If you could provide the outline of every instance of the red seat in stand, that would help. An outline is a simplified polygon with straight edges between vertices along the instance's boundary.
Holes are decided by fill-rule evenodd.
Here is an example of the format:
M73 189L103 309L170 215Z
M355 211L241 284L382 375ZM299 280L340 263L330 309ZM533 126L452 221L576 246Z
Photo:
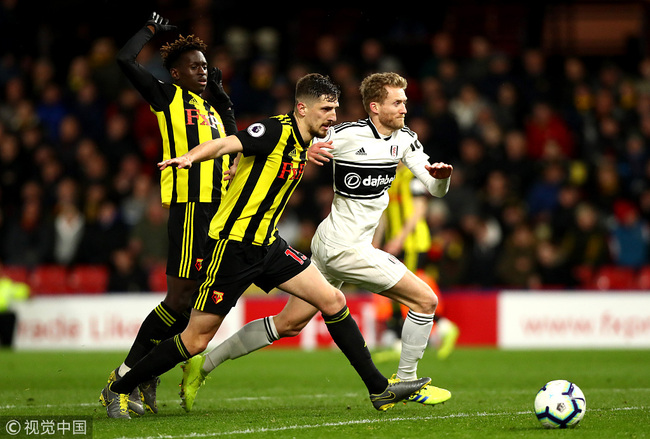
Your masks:
M637 289L636 276L635 270L627 267L609 266L604 266L599 268L595 274L594 283L595 288L601 290L633 290Z
M91 294L105 293L107 290L109 275L108 267L104 265L78 265L71 268L68 278L68 287L71 293Z
M30 285L32 294L63 294L69 292L67 279L68 277L68 271L65 266L57 265L42 265L34 268L29 276L28 283Z

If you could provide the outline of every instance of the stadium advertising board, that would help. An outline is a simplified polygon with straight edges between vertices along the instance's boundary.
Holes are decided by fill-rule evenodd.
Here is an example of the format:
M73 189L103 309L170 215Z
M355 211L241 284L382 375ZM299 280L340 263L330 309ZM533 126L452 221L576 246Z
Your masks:
M35 297L14 307L18 317L14 346L18 349L50 350L59 349L84 350L128 350L132 343L143 320L154 307L164 299L164 294L153 293L147 294L74 295ZM216 343L233 333L244 323L241 308L235 308L225 320Z
M650 348L650 294L617 292L599 293L513 291L509 292L456 292L443 295L442 313L460 327L459 346L495 346L508 349L539 348ZM134 294L39 296L14 306L19 318L13 347L19 349L42 350L66 349L79 350L128 350L143 320L164 295L156 294ZM283 294L253 295L244 296L227 317L211 346L215 346L247 322L280 312L286 302L287 296ZM358 294L348 296L348 305L370 348L376 347L382 326L375 318L374 303L370 294ZM309 349L335 346L321 317L318 313L299 336L280 340L273 346Z
M622 292L600 293L578 293L574 292L538 293L524 291L518 292L500 292L498 302L498 346L506 348L650 348L650 295L646 293L626 293Z

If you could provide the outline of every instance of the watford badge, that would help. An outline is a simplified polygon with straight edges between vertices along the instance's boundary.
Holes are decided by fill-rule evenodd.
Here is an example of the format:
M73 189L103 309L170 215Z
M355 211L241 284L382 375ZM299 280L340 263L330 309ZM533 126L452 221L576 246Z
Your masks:
M212 299L215 304L217 304L223 300L223 297L224 293L219 291L214 290L212 294Z

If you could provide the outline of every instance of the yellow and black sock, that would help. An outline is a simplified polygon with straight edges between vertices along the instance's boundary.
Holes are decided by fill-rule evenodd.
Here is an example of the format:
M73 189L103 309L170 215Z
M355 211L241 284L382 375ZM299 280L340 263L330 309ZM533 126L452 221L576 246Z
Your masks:
M352 317L346 305L343 309L334 315L330 316L323 315L324 320L332 338L339 348L348 359L363 381L367 388L370 394L382 393L388 385L387 379L378 370L373 362L365 341L355 321Z
M163 341L141 360L126 374L111 384L111 390L118 393L128 394L140 384L161 375L170 370L179 363L192 357L181 340L180 333L172 338Z
M128 367L132 367L153 349L157 345L162 341L172 337L177 334L183 331L189 320L187 313L179 314L173 310L162 301L145 319L142 324L131 348L124 362Z

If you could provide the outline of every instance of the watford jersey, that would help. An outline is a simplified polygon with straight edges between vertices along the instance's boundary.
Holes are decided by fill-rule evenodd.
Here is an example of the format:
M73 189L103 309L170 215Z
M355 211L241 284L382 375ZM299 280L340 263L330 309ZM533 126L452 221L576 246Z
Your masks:
M238 164L235 175L217 213L211 222L209 235L214 239L229 239L262 246L270 245L276 238L276 227L280 217L288 201L301 179L307 159L307 150L309 145L305 144L299 132L293 115L280 115L254 124L236 134L243 146L243 152Z
M219 115L210 104L200 96L174 85L176 89L172 99L167 106L156 108L152 105L151 110L156 116L163 142L163 160L181 156L190 149L206 141L218 138L225 137L224 125ZM225 156L221 159L202 162L197 164L189 169L178 169L174 167L168 167L161 172L161 196L163 205L168 206L173 203L196 202L219 202L225 190L227 182L222 181L222 170L229 167L229 157Z
M422 146L414 132L405 127L392 133L388 138L381 135L369 119L353 122L346 122L330 128L324 141L332 140L334 195L331 211L318 227L317 231L322 239L339 245L350 246L371 241L382 214L388 205L389 197L387 192L395 177L398 163L400 159L422 183L433 180L424 167L428 162L429 157L424 152Z
M429 195L423 184L413 176L409 169L404 166L400 166L397 170L396 177L388 191L389 201L385 214L386 225L385 236L386 242L398 236L401 232L404 226L414 214L414 198ZM406 238L403 244L403 250L405 254L414 252L416 253L425 252L431 247L431 237L426 218L420 218L413 230Z

